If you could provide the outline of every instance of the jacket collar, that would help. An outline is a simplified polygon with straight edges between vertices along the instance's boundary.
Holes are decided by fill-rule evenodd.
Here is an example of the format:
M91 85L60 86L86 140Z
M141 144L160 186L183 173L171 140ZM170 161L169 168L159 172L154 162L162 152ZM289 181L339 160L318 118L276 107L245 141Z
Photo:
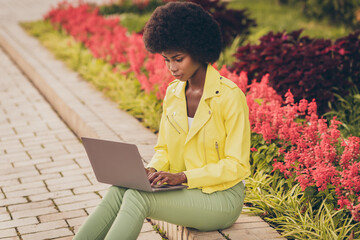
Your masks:
M218 71L212 66L209 63L207 67L205 83L203 93L202 100L204 100L220 94L220 75ZM175 90L174 95L178 97L179 98L184 98L185 96L185 92L186 82L180 82L177 86Z

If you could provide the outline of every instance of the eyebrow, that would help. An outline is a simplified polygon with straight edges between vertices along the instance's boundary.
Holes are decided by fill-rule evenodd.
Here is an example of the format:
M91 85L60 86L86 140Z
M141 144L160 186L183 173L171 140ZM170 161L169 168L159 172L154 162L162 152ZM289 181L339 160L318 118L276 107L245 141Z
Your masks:
M179 54L177 54L171 57L173 59L182 55L180 52ZM164 58L168 58L166 56L162 55Z

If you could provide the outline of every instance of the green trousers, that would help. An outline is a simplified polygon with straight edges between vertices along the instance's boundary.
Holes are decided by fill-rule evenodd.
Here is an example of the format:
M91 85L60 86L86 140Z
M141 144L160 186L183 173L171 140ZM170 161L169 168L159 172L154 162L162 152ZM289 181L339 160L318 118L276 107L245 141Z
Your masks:
M178 225L195 228L201 231L208 231L227 228L233 224L237 219L241 212L245 195L243 182L241 182L233 187L224 191L219 191L211 194L207 194L198 189L185 189L152 193L112 186L95 210L87 219L79 230L74 239L77 240L93 239L130 240L136 239L139 234L146 217L154 219L161 220Z

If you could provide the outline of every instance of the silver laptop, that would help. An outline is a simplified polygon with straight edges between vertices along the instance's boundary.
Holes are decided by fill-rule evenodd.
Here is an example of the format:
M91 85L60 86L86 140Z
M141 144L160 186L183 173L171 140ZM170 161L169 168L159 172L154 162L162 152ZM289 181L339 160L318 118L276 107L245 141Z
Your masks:
M188 187L184 185L176 185L174 186L165 184L158 186L151 186L146 173L140 154L136 145L132 144L90 138L83 137L81 138L96 177L99 182L110 184L118 186L150 192L173 190L184 188Z

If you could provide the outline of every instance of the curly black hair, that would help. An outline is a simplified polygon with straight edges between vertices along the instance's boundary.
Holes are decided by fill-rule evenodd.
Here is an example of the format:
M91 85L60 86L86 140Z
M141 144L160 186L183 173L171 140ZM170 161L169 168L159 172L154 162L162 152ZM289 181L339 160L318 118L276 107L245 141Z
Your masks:
M199 5L194 3L186 2L170 2L157 8L154 12L144 28L143 39L147 50L152 53L160 53L164 51L180 51L188 53L194 60L203 63L213 63L218 59L222 48L222 39L219 26L212 16Z

